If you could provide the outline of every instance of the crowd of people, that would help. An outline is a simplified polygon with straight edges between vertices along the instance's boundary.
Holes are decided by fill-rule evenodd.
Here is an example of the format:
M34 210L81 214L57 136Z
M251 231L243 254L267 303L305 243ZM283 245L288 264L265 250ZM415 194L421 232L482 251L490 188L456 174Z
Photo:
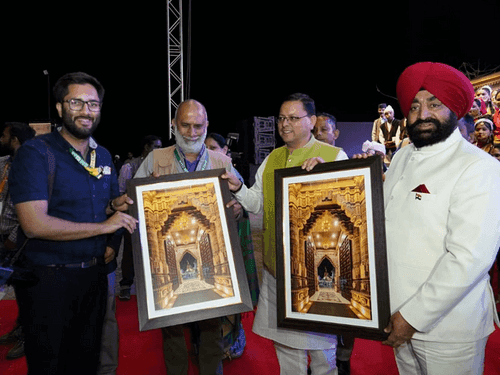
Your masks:
M208 132L208 114L203 104L190 98L179 105L172 124L175 135L175 145L163 147L159 135L144 138L141 157L129 159L117 170L110 154L91 137L100 120L104 89L97 79L84 73L69 73L55 82L54 93L62 126L54 132L34 138L28 124L6 123L0 144L9 154L1 161L2 237L2 257L10 258L21 246L25 274L11 279L20 311L16 329L0 338L0 344L15 341L24 345L11 358L25 354L30 374L114 374L118 365L118 329L115 316L114 270L117 266L115 257L122 241L124 259L120 298L129 299L134 276L129 235L135 231L138 221L127 213L132 201L125 193L126 180L222 168L233 197L229 205L240 228L242 246L249 246L248 213L263 213L263 275L260 288L254 266L246 273L256 312L253 332L273 342L281 374L347 374L355 337L345 334L308 332L277 327L276 245L274 170L298 166L308 171L321 163L349 159L345 152L334 144L339 136L334 115L316 112L315 100L300 92L286 97L280 105L276 128L285 145L271 152L257 170L253 186L246 186L227 153L224 137ZM373 123L372 140L364 143L358 158L380 155L384 160L384 196L391 316L384 330L387 336L384 344L393 346L400 373L437 375L482 374L486 342L498 318L488 274L496 258L500 241L500 171L498 143L500 93L483 86L476 94L469 80L458 70L440 63L417 63L404 70L397 83L398 101L405 119L396 120L392 106L379 105L379 118ZM200 374L223 374L223 318L215 318L194 322L190 327L197 335ZM188 354L182 325L161 328L167 374L187 374Z
M493 90L490 86L486 85L480 88L476 91L472 106L466 115L460 119L458 126L461 133L465 139L488 153L493 154L497 153L495 146L500 143L500 90ZM372 129L371 140L384 146L385 148L384 164L388 167L393 153L410 143L410 139L406 130L406 118L399 120L394 118L394 109L385 103L378 104L379 117L374 121Z

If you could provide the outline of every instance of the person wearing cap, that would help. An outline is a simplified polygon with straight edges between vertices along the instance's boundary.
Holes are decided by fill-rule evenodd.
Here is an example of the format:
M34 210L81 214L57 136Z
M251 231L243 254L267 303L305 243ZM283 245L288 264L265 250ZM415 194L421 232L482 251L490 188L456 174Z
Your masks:
M401 120L395 119L393 106L388 105L383 112L386 122L381 124L379 134L379 142L385 146L386 150L386 162L390 163L393 153L395 153L402 139L401 134L403 126L403 122Z
M457 129L457 121L470 110L474 96L473 87L464 74L450 66L438 63L424 62L409 66L400 76L397 85L397 94L403 115L408 119L407 130L412 143L396 154L386 175L384 194L390 298L392 316L385 330L389 337L383 342L393 347L400 374L453 375L483 373L486 342L498 319L488 273L493 263L500 244L500 164L494 158L465 140Z

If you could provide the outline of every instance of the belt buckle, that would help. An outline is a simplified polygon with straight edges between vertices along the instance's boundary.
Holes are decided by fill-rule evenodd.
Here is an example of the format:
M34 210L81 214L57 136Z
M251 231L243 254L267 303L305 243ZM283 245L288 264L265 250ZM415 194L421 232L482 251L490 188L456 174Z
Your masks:
M82 262L81 264L81 268L89 268L97 264L97 258L93 257L90 261L86 262Z

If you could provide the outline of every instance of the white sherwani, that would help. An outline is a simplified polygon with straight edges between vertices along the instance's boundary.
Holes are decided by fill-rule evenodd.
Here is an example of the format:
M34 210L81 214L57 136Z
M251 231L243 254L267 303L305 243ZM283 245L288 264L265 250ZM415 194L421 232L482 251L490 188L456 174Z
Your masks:
M403 316L418 332L414 335L415 339L439 342L471 342L487 337L494 329L493 325L494 319L498 320L488 273L495 259L500 243L500 162L463 139L457 128L450 137L443 142L418 149L412 144L402 149L396 154L386 175L384 190L390 293L392 313L400 311Z

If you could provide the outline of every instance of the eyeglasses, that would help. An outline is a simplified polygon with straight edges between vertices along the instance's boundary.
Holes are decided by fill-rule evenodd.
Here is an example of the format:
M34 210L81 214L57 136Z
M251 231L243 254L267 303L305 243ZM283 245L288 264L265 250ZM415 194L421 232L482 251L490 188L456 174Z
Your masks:
M69 103L69 109L75 111L79 111L83 109L85 103L87 105L88 109L92 112L99 112L101 108L101 103L98 101L93 100L89 101L83 101L79 99L71 99L63 101Z
M291 123L295 123L301 119L309 116L307 114L301 117L292 116L288 117L284 116L278 116L277 118L277 122L279 123L283 123L287 120Z

